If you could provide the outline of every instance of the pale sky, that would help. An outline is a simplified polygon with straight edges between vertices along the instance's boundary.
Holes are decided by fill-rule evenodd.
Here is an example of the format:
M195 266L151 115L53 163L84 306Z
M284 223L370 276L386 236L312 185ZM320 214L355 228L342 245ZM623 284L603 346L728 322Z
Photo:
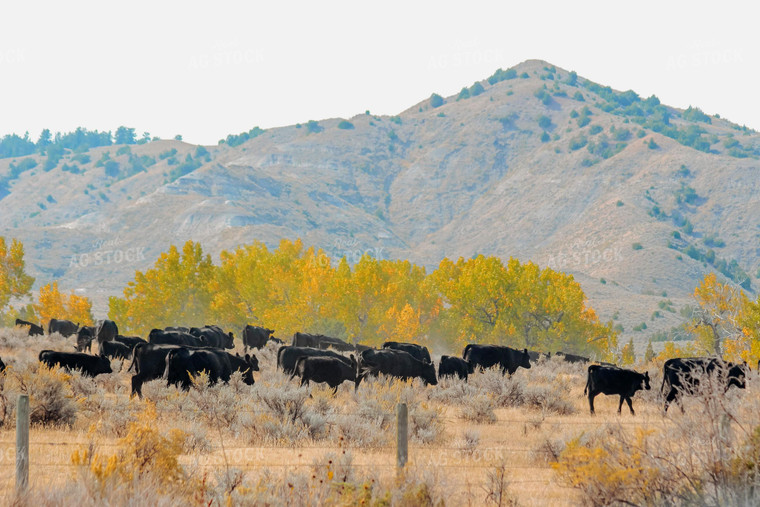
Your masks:
M114 131L121 124L166 139L180 133L187 142L210 145L231 133L335 117L348 118L369 109L374 114L396 114L436 92L444 96L527 59L541 59L617 90L633 89L643 97L656 94L664 104L685 108L691 105L760 131L760 102L757 90L760 56L757 32L758 5L753 2L642 1L638 2L545 0L536 2L292 1L269 2L239 1L20 1L10 0L0 11L0 135L29 132L34 141L42 128L68 132L78 127Z

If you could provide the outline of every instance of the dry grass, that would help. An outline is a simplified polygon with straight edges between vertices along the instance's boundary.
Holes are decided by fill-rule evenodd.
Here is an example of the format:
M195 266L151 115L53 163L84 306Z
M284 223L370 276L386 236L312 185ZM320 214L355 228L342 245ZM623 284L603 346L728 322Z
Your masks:
M433 387L383 378L366 380L356 393L349 382L342 385L335 396L327 387L302 388L275 369L274 346L258 354L261 369L252 388L235 375L228 385L206 386L201 377L187 393L168 387L160 380L144 385L145 400L128 399L129 374L114 361L114 373L87 380L76 373L66 376L67 391L73 394L74 418L65 425L35 424L31 432L31 488L34 504L53 505L81 499L84 505L102 503L103 498L93 495L88 476L72 464L71 453L91 447L105 454L116 452L131 424L153 403L156 411L155 427L163 431L180 430L185 437L180 462L190 479L204 485L189 503L250 503L308 505L357 503L362 494L397 505L413 505L441 500L450 505L571 505L584 501L583 493L566 485L552 468L568 443L581 436L584 442L600 441L614 428L630 436L639 428L660 434L690 422L688 410L700 409L696 401L686 400L687 416L676 409L664 417L659 392L660 375L651 369L653 390L633 397L637 415L617 414L617 396L597 396L595 417L590 415L584 394L584 368L550 360L506 378L494 371L474 374L468 383L448 379ZM37 369L36 354L43 348L65 349L74 342L57 337L23 341L0 330L0 354L11 366L11 374ZM400 401L410 407L410 454L404 479L395 476L395 409ZM12 418L0 428L0 490L12 492L15 439ZM146 491L143 485L112 491L108 501L116 505L145 505L127 491ZM751 397L755 406L755 393L731 391L725 401L738 405ZM159 505L172 499L157 493L148 503ZM5 389L7 401L12 404L12 393Z

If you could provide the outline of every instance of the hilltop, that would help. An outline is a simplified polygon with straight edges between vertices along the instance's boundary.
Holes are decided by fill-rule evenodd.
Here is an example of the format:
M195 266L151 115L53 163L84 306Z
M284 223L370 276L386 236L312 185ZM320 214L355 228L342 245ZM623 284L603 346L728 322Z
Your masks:
M574 274L603 320L616 319L624 334L642 344L653 331L664 331L679 323L694 287L708 270L753 292L758 285L760 217L758 166L760 135L725 119L706 115L696 107L681 110L661 104L658 99L610 89L545 62L531 60L488 77L449 97L431 96L393 117L362 114L346 119L334 118L229 137L219 145L199 147L174 140L97 147L81 153L66 151L52 168L45 155L0 159L0 176L9 182L0 196L2 234L22 240L26 244L28 272L40 282L55 280L95 300L97 313L104 314L108 295L117 295L136 270L145 270L167 246L196 239L212 254L258 239L274 247L281 238L299 237L337 259L346 254L351 262L364 252L380 258L406 258L433 268L443 258L481 254L514 257Z

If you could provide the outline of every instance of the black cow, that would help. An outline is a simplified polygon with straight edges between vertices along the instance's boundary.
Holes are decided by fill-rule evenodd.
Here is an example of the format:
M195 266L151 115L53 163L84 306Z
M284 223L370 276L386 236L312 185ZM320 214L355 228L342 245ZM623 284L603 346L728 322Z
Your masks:
M597 365L589 365L587 381L583 394L588 394L590 413L594 415L594 398L601 393L607 395L620 395L618 413L621 413L623 401L627 402L632 415L636 415L632 406L632 398L638 390L651 388L648 372L642 374L633 370Z
M334 357L347 363L350 364L350 359L331 350L326 350L309 347L282 346L278 349L277 360L277 366L282 369L285 374L292 374L294 370L296 362L300 356L319 357Z
M191 328L189 333L201 339L204 346L223 349L234 349L234 336L232 332L226 333L219 327L214 325L208 325L201 328Z
M147 341L139 337L130 337L119 335L117 335L114 341L121 343L129 347L130 351L139 343L147 343Z
M442 355L439 364L438 377L439 379L444 376L457 376L461 379L467 380L470 369L469 363L461 358L453 356Z
M661 393L667 384L669 388L665 401L664 408L666 413L670 403L674 400L679 401L683 413L684 407L680 402L680 397L684 394L694 394L698 391L701 379L707 377L716 377L721 386L725 386L724 392L734 385L741 389L746 387L746 375L748 370L746 363L739 365L714 357L695 357L691 358L676 358L667 360L663 367L663 380Z
M357 344L350 344L341 339L318 334L313 334L296 332L293 337L292 346L301 347L309 347L322 349L333 348L340 351L347 351L364 350L370 348L363 345Z
M259 371L259 365L257 357L252 354L245 354L245 356L241 356L238 354L233 355L227 352L231 363L233 371L239 371L243 373L243 381L248 385L254 385L253 371Z
M132 349L126 345L117 341L105 341L100 345L99 350L100 353L112 359L119 359L126 360L131 358L132 354Z
M502 374L506 372L511 376L520 366L527 369L531 368L530 359L527 349L520 351L508 347L495 345L488 345L468 344L463 351L463 359L468 362L470 366L469 372L472 373L475 367L486 369L498 364L502 370Z
M263 348L274 332L274 330L256 326L246 325L242 333L244 348L244 352L247 352L249 347L259 349Z
M591 361L590 358L583 356L571 354L560 351L557 351L555 356L563 358L564 361L570 363L588 363Z
M38 355L39 361L50 367L56 366L56 365L68 370L81 370L83 376L94 376L99 374L112 373L109 359L103 355L97 356L88 354L73 352L74 353L44 350Z
M547 359L551 357L551 353L547 353L529 350L528 353L530 361L535 362L542 358L546 358Z
M258 362L254 355L243 358L228 353L220 349L201 349L169 344L137 343L132 352L132 362L127 370L130 371L134 369L135 373L131 379L132 390L131 395L136 394L142 398L141 388L144 382L160 378L164 375L166 368L166 356L171 351L186 348L192 350L210 350L225 354L231 365L233 371L242 371L244 380L249 386L253 384L252 371L258 371Z
M113 341L118 335L118 326L114 321L105 319L107 320L98 320L95 327L96 327L95 335L99 346L102 346L103 342L108 341Z
M4 362L3 362L1 358L0 359L0 373L4 372L6 368L6 366Z
M357 390L362 379L369 375L376 376L381 373L405 380L412 378L421 378L426 385L437 385L436 373L434 364L420 361L405 351L390 349L383 349L379 350L369 349L361 352L360 356L355 384Z
M20 319L16 319L15 324L17 326L24 327L29 326L28 333L29 336L44 336L44 331L42 327L33 323Z
M90 353L92 342L95 337L96 328L93 326L82 326L77 332L77 339L76 350L79 352L83 352L86 350Z
M163 378L167 380L168 385L176 385L187 391L192 383L190 377L205 371L208 375L209 383L214 384L220 380L228 382L232 372L232 367L228 354L220 350L200 349L190 349L182 347L175 350L168 351L165 361L166 365Z
M384 349L390 348L388 349L402 350L411 354L412 356L421 361L431 363L431 358L428 349L425 347L417 344L391 341L386 341L383 345Z
M301 378L300 386L308 385L310 381L321 383L327 383L333 390L333 394L337 393L338 386L345 381L356 381L357 362L353 354L350 357L350 363L336 357L318 356L300 356L297 360L290 380L297 376Z
M177 385L186 390L191 386L191 375L195 376L203 371L207 372L211 385L220 380L228 382L233 372L240 371L244 382L248 385L254 385L253 371L258 371L258 361L255 356L247 355L243 358L238 355L233 355L221 349L204 348L200 349L193 349L182 347L168 351L165 361L166 367L163 377L168 380L168 385Z
M180 332L189 333L191 328L186 327L182 326L169 326L164 328L165 331L176 331Z
M51 319L48 325L48 334L59 333L64 337L68 337L76 334L79 328L79 325L66 320Z
M158 329L154 329L150 332L148 342L152 344L158 344L175 345L195 347L202 347L206 345L203 338L187 333L179 331L166 331Z
M131 378L131 396L135 394L142 398L141 388L143 383L152 380L157 379L162 377L166 368L165 358L169 351L181 348L179 345L146 343L135 345L132 355L132 361L127 371L135 370L135 374Z

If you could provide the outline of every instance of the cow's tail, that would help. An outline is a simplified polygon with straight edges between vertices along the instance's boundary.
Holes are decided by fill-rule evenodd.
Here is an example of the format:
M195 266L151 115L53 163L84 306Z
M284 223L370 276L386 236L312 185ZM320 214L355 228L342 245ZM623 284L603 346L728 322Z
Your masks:
M666 382L667 376L666 372L664 372L663 375L663 379L660 392L662 393L664 391L664 387Z
M472 344L468 344L464 349L462 355L462 356L465 360L467 357L468 352L472 346Z
M128 368L127 372L131 372L135 366L137 354L138 354L140 350L145 344L143 343L139 343L134 346L134 347L132 351L132 356L129 368Z
M294 365L293 371L290 377L290 381L291 380L297 376L297 372L299 371L299 364L304 363L307 358L307 356L301 356L296 359L296 361Z
M283 368L282 361L282 357L283 351L289 346L283 345L278 349L277 356L277 367Z
M590 387L591 374L593 370L597 369L599 365L590 365L588 368L588 372L586 385L585 385L583 394L586 395Z

